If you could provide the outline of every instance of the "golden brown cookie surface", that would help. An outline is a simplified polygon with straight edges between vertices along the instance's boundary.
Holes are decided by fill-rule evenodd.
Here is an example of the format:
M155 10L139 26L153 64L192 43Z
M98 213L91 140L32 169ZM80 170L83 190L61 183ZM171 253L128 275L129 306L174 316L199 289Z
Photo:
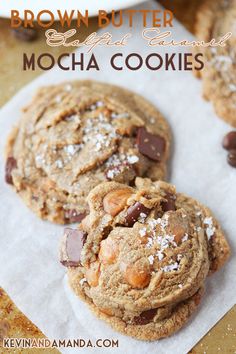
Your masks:
M129 187L116 182L106 182L96 187L89 193L88 200L90 213L82 222L78 230L67 229L63 239L61 251L61 263L68 267L69 282L75 293L87 301L101 318L101 312L106 314L105 318L117 329L141 339L156 339L169 335L181 327L190 315L187 304L193 304L192 299L203 285L208 273L217 270L225 262L229 255L229 247L217 222L209 210L194 200L182 194L176 193L174 186L161 181L152 183L150 179L136 178L136 187ZM148 329L157 332L152 335L145 333L145 325L140 333L137 325L144 326L146 315L149 320ZM161 331L163 321L168 323L165 335ZM178 310L189 315L183 316L176 322ZM197 307L190 305L191 309Z
M31 209L44 219L60 223L79 222L85 216L87 209L85 199L90 190L102 181L113 180L128 184L132 183L136 176L147 176L153 179L161 179L165 176L170 144L170 132L168 124L154 106L140 96L121 88L92 81L79 81L41 88L30 104L25 108L21 119L17 127L13 130L8 142L6 168L6 181L11 184Z

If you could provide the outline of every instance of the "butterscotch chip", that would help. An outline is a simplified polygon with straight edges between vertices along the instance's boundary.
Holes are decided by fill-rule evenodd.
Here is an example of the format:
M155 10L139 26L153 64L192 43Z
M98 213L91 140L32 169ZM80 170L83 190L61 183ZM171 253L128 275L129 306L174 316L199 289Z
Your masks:
M105 314L109 316L112 316L112 310L107 308L100 308L100 311Z
M150 177L154 180L165 178L167 161L170 148L170 130L168 124L156 108L146 100L138 95L122 88L93 81L74 81L41 88L23 112L17 127L12 132L7 143L6 170L6 179L32 210L42 218L58 223L80 223L88 210L86 199L89 192L100 183L109 180L132 185L136 176ZM160 135L165 143L165 150L157 161L142 154L136 144L138 129L144 126L156 135Z
M101 242L101 245L99 253L99 258L103 264L110 264L114 263L117 257L119 250L118 244L112 239L111 238L107 238Z
M139 339L152 340L168 336L178 330L184 325L198 305L202 294L202 288L208 275L221 267L229 257L230 249L219 224L212 214L211 211L195 200L176 191L174 186L161 181L153 182L149 179L136 178L135 187L129 187L116 182L105 182L94 188L89 194L87 201L90 209L86 221L86 228L88 235L81 254L81 264L76 268L68 268L69 281L72 288L91 308L94 313L109 323L112 327L121 332ZM104 210L104 199L107 195L114 196L116 193L127 189L130 196L124 208L112 214ZM132 223L127 224L127 211L132 214ZM168 197L171 202L169 206L163 210L163 202L168 202ZM148 209L144 215L144 207Z
M141 289L145 287L149 284L151 276L149 270L140 268L135 265L124 265L121 267L123 274L124 278L127 282L129 284L134 288L138 288Z
M125 206L128 199L131 195L132 194L130 190L128 189L121 189L119 190L111 191L104 197L103 202L104 211L113 216L117 215Z
M98 285L99 279L100 270L100 266L99 262L94 262L90 264L89 268L86 269L85 275L86 279L91 287L96 287Z

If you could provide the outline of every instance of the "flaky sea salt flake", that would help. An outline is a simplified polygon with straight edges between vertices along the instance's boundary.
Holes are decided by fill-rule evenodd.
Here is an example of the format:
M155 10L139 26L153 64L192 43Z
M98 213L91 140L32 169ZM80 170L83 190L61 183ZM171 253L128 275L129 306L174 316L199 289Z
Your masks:
M151 254L148 258L150 264L152 265L154 262L154 256L152 255Z
M143 228L139 230L139 233L141 237L144 237L146 234L146 228Z
M167 265L161 268L164 272L170 272L176 270L180 269L179 268L179 265L176 261L175 263Z
M127 156L127 160L130 164L134 164L138 162L139 161L139 157L135 155L130 155L132 156Z

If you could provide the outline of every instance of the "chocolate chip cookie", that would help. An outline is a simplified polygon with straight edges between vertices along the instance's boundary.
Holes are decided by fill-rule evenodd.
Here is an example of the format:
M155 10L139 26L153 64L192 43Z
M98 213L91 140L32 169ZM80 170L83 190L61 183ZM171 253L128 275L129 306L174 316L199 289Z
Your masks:
M12 185L28 206L42 218L58 223L80 222L86 215L88 208L85 200L90 190L101 182L113 180L129 185L133 183L136 176L146 176L154 180L166 178L166 163L169 155L171 134L167 122L153 105L138 95L122 88L92 81L76 81L41 88L31 102L24 110L18 126L14 128L9 138L6 153L6 182Z
M235 26L236 12L236 0L219 0L215 1L209 0L205 0L198 10L197 14L196 29L195 33L199 40L203 40L208 43L213 37L217 40L227 34L231 33L229 40L227 40L225 46L211 47L201 48L205 58L205 68L199 73L203 81L203 94L205 98L213 103L217 114L231 125L236 127L236 30Z
M175 187L162 181L153 182L149 179L136 178L134 187L116 182L106 182L96 187L90 192L88 197L89 213L81 223L78 229L66 229L62 242L60 252L60 262L68 268L68 275L70 284L75 293L88 303L97 316L106 320L115 329L125 334L144 340L153 340L168 336L183 326L199 303L207 275L219 269L229 257L230 250L220 226L213 216L210 210L191 198L176 192Z

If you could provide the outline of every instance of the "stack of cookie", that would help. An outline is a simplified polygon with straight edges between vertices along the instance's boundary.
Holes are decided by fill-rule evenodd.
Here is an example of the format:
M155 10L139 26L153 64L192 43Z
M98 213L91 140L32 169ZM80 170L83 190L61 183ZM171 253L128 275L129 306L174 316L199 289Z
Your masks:
M78 222L78 228L67 228L61 243L60 261L68 270L69 281L72 288L91 308L96 315L109 323L118 331L142 340L153 340L168 336L182 327L199 304L207 275L219 269L229 257L229 247L221 229L210 210L191 198L176 192L174 186L160 181L166 178L166 165L169 154L171 136L168 124L154 106L140 96L118 87L89 81L80 81L41 89L31 103L24 110L22 119L9 138L7 149L6 170L6 180L40 217L59 223Z
M208 274L219 269L228 257L229 253L229 248L221 229L210 210L191 198L176 192L173 186L164 182L153 182L149 179L137 178L133 188L116 182L105 182L93 189L88 196L90 213L82 222L77 230L66 229L61 248L61 261L68 269L69 282L75 293L83 299L98 317L108 322L112 327L118 331L142 340L154 340L168 336L182 327L197 307L201 299L206 278Z

